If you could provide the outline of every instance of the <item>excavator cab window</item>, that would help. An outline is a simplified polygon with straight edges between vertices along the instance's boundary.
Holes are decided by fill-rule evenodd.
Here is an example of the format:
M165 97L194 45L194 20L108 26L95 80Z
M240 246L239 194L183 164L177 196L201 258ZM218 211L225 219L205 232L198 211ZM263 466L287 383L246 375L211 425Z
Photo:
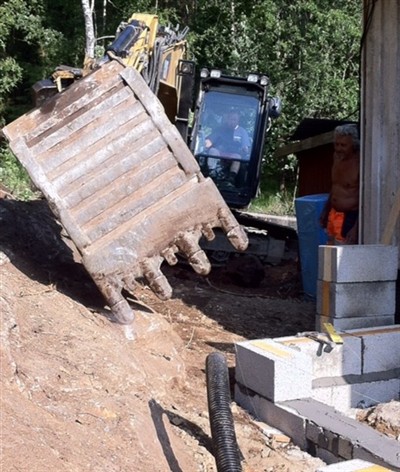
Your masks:
M198 105L197 117L192 135L192 149L204 175L211 177L230 206L235 207L247 207L256 192L258 185L259 164L261 159L262 147L259 141L264 139L263 126L263 96L258 89L225 85L214 88L205 89Z

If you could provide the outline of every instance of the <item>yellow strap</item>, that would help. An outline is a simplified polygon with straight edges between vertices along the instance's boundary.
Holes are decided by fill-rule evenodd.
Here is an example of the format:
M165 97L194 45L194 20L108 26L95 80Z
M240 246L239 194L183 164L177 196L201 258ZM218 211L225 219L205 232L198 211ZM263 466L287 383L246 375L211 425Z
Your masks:
M269 343L265 341L260 340L256 340L251 342L251 345L253 345L258 348L263 350L274 354L279 357L288 358L292 357L290 353L284 350L272 345Z
M328 334L332 342L333 342L337 344L343 344L343 339L337 332L334 327L331 323L325 322L327 323L323 323L324 329L327 334Z

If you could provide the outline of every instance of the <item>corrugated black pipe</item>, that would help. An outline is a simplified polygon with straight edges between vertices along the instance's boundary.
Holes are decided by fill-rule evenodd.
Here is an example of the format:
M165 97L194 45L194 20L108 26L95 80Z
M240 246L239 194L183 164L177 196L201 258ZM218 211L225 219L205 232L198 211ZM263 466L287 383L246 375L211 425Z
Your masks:
M206 361L206 372L207 388L208 406L213 447L214 455L216 462L218 472L242 472L239 449L237 443L232 413L230 406L231 400L230 396L229 375L228 369L225 357L219 353L215 352L208 355Z

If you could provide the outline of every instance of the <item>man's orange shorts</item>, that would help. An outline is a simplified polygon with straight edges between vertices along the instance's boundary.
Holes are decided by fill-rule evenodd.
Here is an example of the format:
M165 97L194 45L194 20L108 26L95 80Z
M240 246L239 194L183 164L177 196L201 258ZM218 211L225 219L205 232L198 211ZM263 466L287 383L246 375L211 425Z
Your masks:
M344 243L345 239L342 235L342 231L345 218L345 213L336 211L335 209L331 208L328 217L327 227L327 231L329 238L335 241Z

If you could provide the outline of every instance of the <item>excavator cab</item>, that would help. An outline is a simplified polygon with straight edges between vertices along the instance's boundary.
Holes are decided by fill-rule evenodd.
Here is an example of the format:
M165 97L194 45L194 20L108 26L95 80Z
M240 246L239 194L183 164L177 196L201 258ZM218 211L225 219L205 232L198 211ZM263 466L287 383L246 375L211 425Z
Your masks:
M190 145L192 152L199 164L204 175L212 178L230 208L246 208L256 195L259 186L261 165L263 154L266 129L271 118L279 114L277 110L277 100L268 97L268 90L269 80L267 76L258 74L250 74L246 77L239 77L226 74L218 70L202 69L200 87L195 112Z

